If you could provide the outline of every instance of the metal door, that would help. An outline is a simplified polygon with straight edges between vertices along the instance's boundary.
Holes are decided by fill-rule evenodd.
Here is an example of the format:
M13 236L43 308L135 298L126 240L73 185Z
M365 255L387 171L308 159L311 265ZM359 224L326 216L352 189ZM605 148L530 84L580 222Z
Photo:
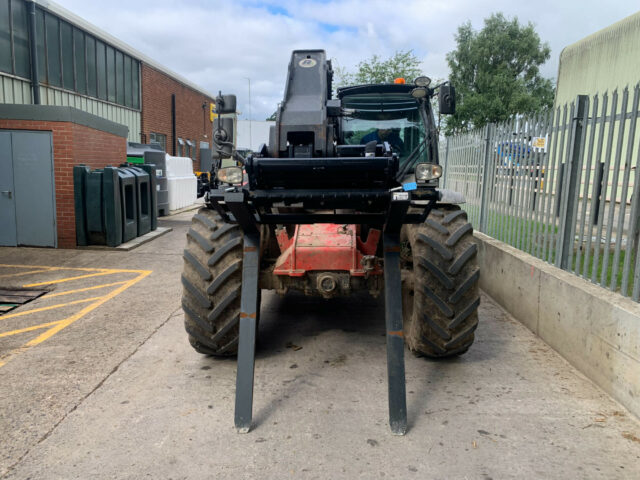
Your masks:
M13 175L13 166L11 142L11 132L0 132L0 246L14 246L17 244L14 188Z
M50 132L30 132L12 131L13 171L14 175L17 245L56 247L55 201L53 173L52 137Z

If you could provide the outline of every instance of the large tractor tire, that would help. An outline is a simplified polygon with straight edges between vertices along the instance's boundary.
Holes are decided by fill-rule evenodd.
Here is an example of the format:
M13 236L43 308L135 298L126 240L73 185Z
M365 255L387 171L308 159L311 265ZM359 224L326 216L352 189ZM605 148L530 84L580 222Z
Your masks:
M229 356L236 355L238 346L241 286L242 281L243 237L238 225L225 223L216 212L205 207L200 209L193 218L191 227L187 234L187 246L183 253L184 265L182 277L183 290L182 305L185 315L185 328L188 334L190 343L197 352L219 356Z
M477 311L480 300L478 282L480 273L477 264L477 245L473 237L473 230L464 211L454 205L438 205L423 224L407 226L406 240L410 248L408 268L403 271L403 305L406 342L410 350L428 357L448 357L465 353L474 342L474 333L478 325Z

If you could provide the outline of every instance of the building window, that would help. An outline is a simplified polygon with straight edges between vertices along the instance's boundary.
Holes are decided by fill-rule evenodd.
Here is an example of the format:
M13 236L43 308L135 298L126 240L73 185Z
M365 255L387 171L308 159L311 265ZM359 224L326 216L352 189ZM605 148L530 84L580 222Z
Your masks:
M184 157L185 155L185 143L183 139L182 138L178 138L178 156L180 157Z
M47 64L47 79L49 84L54 86L61 87L61 67L60 44L60 35L59 22L58 18L49 14L45 14L45 40Z
M107 98L107 85L106 62L106 48L103 42L96 40L96 54L97 88L97 95L99 99L106 100Z
M107 96L109 102L116 102L116 82L115 59L115 51L112 47L106 46L107 74L107 90L108 92Z
M188 150L188 155L191 159L195 161L196 155L196 149L195 142L191 141L192 140L187 140Z
M129 56L124 56L124 97L125 105L129 107L133 106L132 95L132 60Z
M73 29L74 45L74 61L76 76L76 91L83 94L87 94L87 87L86 89L87 79L86 57L85 48L85 38L83 32L75 28Z
M30 77L29 41L26 5L22 0L0 0L0 70L8 73L27 78Z
M165 152L166 152L167 135L153 132L151 132L149 136L149 143L156 143L160 145Z
M63 84L63 88L70 90L75 90L74 59L74 53L73 30L70 24L62 21L60 25L61 44L62 62Z
M0 32L4 32L0 37L0 70L10 73L13 73L12 62L11 37L6 32L11 32L10 11L10 4L9 0L0 0Z
M23 77L30 77L30 63L29 40L27 17L27 11L25 2L19 1L12 1L11 5L13 21L12 26L13 49L14 57L14 71L15 75Z
M87 94L93 97L97 97L97 74L96 70L97 66L96 59L96 45L95 40L93 37L86 35L86 57L87 79Z

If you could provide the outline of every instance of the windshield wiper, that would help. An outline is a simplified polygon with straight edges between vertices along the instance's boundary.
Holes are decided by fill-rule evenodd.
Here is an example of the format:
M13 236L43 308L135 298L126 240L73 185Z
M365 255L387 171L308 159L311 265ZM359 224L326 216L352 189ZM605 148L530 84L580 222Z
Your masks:
M428 137L425 137L414 149L409 155L406 160L404 164L401 168L396 176L396 179L399 183L410 169L411 169L421 153L427 142Z

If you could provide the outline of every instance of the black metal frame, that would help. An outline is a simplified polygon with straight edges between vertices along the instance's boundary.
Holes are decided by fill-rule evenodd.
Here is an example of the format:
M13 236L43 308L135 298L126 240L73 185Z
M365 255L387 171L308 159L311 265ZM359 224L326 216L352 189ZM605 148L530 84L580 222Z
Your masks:
M375 225L383 229L385 304L387 348L389 420L392 433L401 436L406 432L407 422L401 280L400 265L400 231L403 224L423 222L439 197L435 189L423 189L410 192L373 189L348 191L344 190L265 190L251 191L247 188L230 187L226 190L219 189L208 192L207 198L208 206L218 211L226 222L239 224L244 233L244 245L237 377L236 382L235 425L239 433L246 433L251 429L252 414L256 332L258 309L260 224L349 223ZM276 203L300 204L317 209L363 209L360 213L344 214L309 213L274 213L272 208ZM410 207L422 209L420 213L409 212ZM417 204L414 200L429 200Z

